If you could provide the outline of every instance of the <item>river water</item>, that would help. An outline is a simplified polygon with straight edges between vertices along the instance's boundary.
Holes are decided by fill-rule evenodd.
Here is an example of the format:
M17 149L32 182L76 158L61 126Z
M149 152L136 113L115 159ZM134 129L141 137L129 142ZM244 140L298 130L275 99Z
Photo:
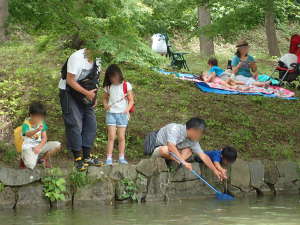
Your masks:
M242 199L229 202L222 202L212 199L172 201L165 203L150 202L142 204L118 204L111 206L104 206L84 207L73 209L63 209L49 210L36 208L32 209L4 210L0 210L0 224L3 225L128 225L205 225L300 225L300 195L290 195L288 196L280 196L276 198L269 196L257 199L257 198Z

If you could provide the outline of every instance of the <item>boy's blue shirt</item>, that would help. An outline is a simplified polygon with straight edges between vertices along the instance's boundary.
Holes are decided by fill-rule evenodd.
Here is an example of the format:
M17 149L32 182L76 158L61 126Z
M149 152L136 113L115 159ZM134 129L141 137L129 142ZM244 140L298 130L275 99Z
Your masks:
M222 159L222 150L214 150L210 151L205 151L205 155L206 153L212 161L213 162L217 162L221 163Z
M217 75L215 76L220 76L223 72L224 74L224 70L217 66L212 66L208 72L209 72L209 74L213 72Z

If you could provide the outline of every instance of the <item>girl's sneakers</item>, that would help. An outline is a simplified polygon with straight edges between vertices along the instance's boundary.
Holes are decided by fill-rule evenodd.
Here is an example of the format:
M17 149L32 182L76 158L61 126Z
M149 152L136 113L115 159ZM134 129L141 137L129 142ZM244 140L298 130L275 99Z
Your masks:
M113 162L112 158L107 158L106 162L104 163L107 165L112 165L113 163Z
M125 158L121 158L117 161L121 164L128 164L128 162ZM107 165L112 165L113 163L113 162L112 158L107 158L106 162L104 163Z
M128 161L124 158L119 158L119 163L122 164L128 164Z

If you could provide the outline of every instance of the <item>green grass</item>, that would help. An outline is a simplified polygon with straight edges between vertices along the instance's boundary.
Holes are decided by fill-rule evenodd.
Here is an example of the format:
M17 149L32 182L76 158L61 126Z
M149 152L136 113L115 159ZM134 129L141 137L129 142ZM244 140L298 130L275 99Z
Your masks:
M229 96L204 93L195 88L192 83L175 79L171 77L160 75L148 69L135 66L123 65L123 69L127 80L133 84L136 104L136 111L132 116L127 134L127 155L132 161L143 157L143 138L149 132L157 129L170 122L184 123L189 117L198 116L206 120L209 127L207 132L201 143L203 149L215 149L227 145L233 145L238 149L241 158L269 158L273 159L292 158L299 156L300 136L300 121L299 117L300 105L299 101L291 101L253 96ZM47 47L45 51L37 51L42 47L29 40L25 42L8 42L0 46L0 74L2 74L2 81L0 81L0 113L10 119L15 127L24 120L29 102L36 100L40 100L45 103L48 109L49 140L59 140L65 144L64 129L59 102L57 85L60 77L59 71L61 67L71 50L64 50L60 47L56 46ZM100 104L96 107L98 128L95 149L99 156L104 157L106 141L105 113L99 98ZM194 52L186 57L193 73L197 73L207 70L206 61ZM253 52L258 60L259 71L268 74L272 71L272 67L274 60L258 52ZM225 66L232 53L217 55L221 66ZM59 158L67 158L67 151L61 151ZM5 153L2 152L0 156L2 161ZM300 92L296 91L299 97Z

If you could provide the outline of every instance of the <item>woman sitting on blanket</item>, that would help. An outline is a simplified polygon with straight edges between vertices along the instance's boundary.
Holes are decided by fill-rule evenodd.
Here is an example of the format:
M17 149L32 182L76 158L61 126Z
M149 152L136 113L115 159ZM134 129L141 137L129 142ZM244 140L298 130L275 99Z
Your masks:
M215 58L211 58L208 60L208 64L210 68L208 72L209 73L202 73L204 74L200 75L200 79L204 81L205 82L209 83L213 82L221 85L227 88L239 90L245 90L248 88L237 86L240 85L245 85L245 83L241 81L237 81L231 78L232 74L231 75L230 71L225 71L218 66L218 60Z
M231 62L232 68L232 73L236 75L235 80L243 82L247 85L252 85L260 87L268 87L270 84L270 82L261 82L257 81L258 75L257 66L253 56L248 54L249 50L249 45L247 41L242 40L242 41L237 42L239 43L235 46L237 47L237 51Z

